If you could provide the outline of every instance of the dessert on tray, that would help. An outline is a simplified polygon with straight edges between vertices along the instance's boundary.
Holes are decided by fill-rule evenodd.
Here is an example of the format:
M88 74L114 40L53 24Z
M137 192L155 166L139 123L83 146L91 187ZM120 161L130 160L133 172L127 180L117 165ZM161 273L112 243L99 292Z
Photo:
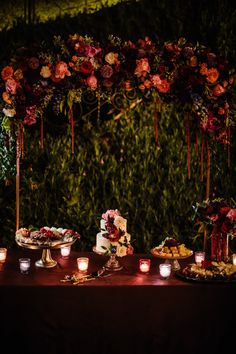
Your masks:
M163 258L183 258L191 256L193 253L193 251L189 249L182 242L182 244L177 241L177 240L173 238L167 237L160 245L153 248L152 250L152 254Z
M201 266L194 263L188 264L186 267L182 269L181 274L186 277L195 280L236 280L236 266L231 263L219 262L213 262L205 261L204 263L203 261Z
M70 229L51 227L46 226L36 230L32 231L32 230L25 228L21 228L16 231L15 237L16 241L17 241L23 244L33 245L37 245L39 246L43 245L52 247L61 244L74 241L76 239L80 238L80 235L76 232Z

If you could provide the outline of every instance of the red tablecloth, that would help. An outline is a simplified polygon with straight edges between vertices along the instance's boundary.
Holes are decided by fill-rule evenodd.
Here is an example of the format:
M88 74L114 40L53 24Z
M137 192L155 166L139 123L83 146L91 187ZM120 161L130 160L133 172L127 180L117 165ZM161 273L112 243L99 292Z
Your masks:
M1 337L10 353L13 349L17 345L16 353L35 354L41 353L56 354L90 354L101 353L117 354L123 353L127 354L178 353L194 354L205 352L212 354L230 352L230 347L234 341L234 320L236 316L236 283L213 283L206 284L182 281L173 275L167 280L161 280L158 271L158 264L162 261L150 255L133 255L121 259L124 269L106 278L102 278L78 285L60 282L66 274L70 275L77 270L76 257L85 255L90 258L89 273L103 267L107 257L92 253L73 252L67 260L61 259L59 250L51 252L53 257L59 262L55 268L47 269L37 268L33 263L41 257L41 252L23 249L8 251L7 260L0 272ZM142 257L152 258L151 274L145 275L138 273L138 260ZM20 275L18 259L23 256L31 257L32 264L29 275ZM182 266L193 260L191 258L180 261Z

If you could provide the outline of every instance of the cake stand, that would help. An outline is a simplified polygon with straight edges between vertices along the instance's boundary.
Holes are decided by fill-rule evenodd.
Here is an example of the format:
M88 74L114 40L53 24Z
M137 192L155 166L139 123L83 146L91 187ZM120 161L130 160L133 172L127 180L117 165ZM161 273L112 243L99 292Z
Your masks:
M24 248L29 249L42 250L42 254L40 259L35 262L36 267L47 268L51 268L56 266L57 265L57 261L53 260L51 256L51 249L60 249L60 248L72 245L75 242L77 238L73 240L68 242L62 242L54 245L52 244L41 244L25 243L18 240L16 240L16 243L20 246Z
M111 271L118 271L122 269L124 269L123 268L122 264L121 266L118 259L116 253L113 253L101 252L96 249L96 246L93 246L93 252L100 255L108 255L109 257L108 261L106 262L104 266L106 270Z

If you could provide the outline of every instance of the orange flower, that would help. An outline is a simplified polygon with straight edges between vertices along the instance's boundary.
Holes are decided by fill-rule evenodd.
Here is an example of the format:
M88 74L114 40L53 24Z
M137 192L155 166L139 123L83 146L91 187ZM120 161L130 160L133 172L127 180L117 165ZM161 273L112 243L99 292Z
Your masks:
M219 76L219 73L217 69L213 68L212 68L208 70L207 75L207 81L211 83L215 83L217 80Z
M224 108L220 107L219 106L218 113L220 115L224 115L225 113L225 112Z
M203 75L207 75L208 72L207 65L206 63L202 63L200 67L200 74Z
M225 89L228 85L228 83L225 79L222 83L222 84Z
M144 84L140 84L139 87L140 90L145 90L145 88Z
M6 81L10 78L12 78L13 74L13 68L10 66L6 66L1 72L2 79L5 81Z
M152 84L150 80L145 80L144 82L144 86L148 89L152 87Z
M124 83L124 87L126 91L128 91L132 90L131 81L130 80L126 80Z
M167 80L163 79L165 80L161 80L161 83L157 85L157 90L158 88L159 92L166 93L170 90L170 84Z
M189 65L192 67L196 67L198 63L198 60L196 56L192 56L189 61Z
M77 62L78 58L77 56L73 55L72 57L72 61L75 62Z
M14 73L14 76L17 81L21 80L22 78L23 80L23 73L21 69L17 69Z
M6 103L11 104L12 103L12 99L11 101L10 96L8 92L3 92L2 97L3 99Z

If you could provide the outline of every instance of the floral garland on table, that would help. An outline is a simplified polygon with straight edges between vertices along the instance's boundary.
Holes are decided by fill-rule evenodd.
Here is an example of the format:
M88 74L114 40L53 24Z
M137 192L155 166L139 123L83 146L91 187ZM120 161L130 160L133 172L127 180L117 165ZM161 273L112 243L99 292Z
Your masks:
M227 201L222 198L218 198L210 200L209 198L201 203L197 203L194 207L194 214L193 219L196 225L199 225L198 234L205 232L211 235L211 259L219 261L223 260L227 260L228 256L228 236L235 237L236 235L236 207L232 207Z
M108 249L108 253L113 253L120 257L133 254L134 249L130 243L131 237L126 231L126 219L123 218L118 210L108 210L102 214L102 219L105 220L105 228L102 233L102 236L110 241L110 244Z

